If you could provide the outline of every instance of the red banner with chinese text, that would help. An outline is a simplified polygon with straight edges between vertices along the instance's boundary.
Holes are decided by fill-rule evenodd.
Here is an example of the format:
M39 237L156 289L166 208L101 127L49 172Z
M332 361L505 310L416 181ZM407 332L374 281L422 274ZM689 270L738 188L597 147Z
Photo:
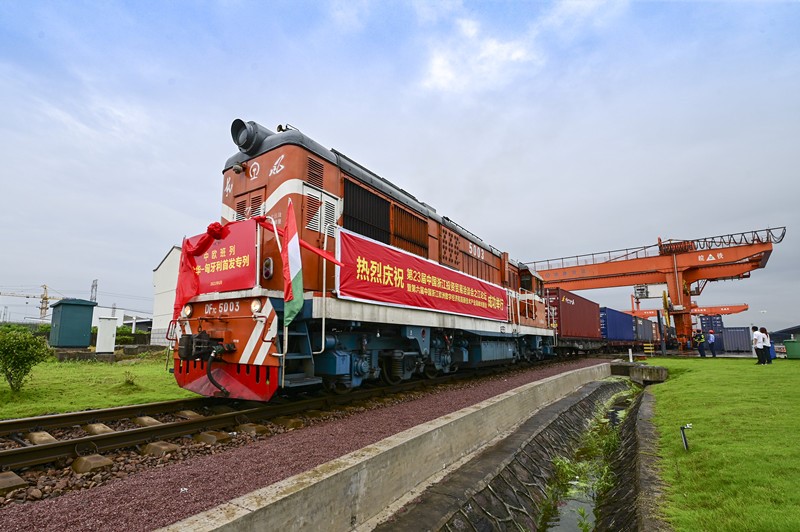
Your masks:
M503 321L507 320L507 296L504 288L447 268L434 262L343 230L339 234L337 256L346 266L338 268L337 289L339 297L395 306L409 307Z
M252 219L226 225L230 230L228 236L220 240L216 240L204 254L196 257L196 266L195 270L199 278L199 293L230 291L252 288L255 284L256 266L256 244L257 224ZM198 235L188 239L190 244L194 244L204 235Z

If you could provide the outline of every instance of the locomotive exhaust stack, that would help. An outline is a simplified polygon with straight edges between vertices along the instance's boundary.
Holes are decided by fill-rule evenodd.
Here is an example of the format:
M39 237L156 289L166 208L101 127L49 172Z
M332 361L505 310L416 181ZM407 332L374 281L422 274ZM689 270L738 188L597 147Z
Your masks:
M234 142L239 148L240 151L249 155L255 155L263 140L276 133L253 121L244 122L242 119L236 119L232 122L231 129L231 135Z

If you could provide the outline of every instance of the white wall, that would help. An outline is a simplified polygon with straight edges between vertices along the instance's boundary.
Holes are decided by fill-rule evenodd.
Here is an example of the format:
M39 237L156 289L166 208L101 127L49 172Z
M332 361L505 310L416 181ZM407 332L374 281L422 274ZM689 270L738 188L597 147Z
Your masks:
M153 319L151 339L151 344L158 345L167 345L165 335L173 314L173 309L176 291L181 251L176 245L167 254L160 264L154 269L153 276L154 297L153 302Z

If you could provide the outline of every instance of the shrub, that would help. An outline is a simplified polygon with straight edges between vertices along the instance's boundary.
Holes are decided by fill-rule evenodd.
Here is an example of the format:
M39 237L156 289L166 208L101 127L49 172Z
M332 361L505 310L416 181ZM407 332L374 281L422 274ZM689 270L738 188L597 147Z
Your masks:
M52 351L43 338L35 337L30 331L4 327L0 331L0 373L4 376L13 392L18 392L35 365L46 360Z

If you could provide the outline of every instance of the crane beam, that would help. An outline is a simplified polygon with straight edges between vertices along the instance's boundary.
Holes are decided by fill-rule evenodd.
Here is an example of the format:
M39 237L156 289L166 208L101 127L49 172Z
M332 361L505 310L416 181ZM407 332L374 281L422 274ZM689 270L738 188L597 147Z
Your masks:
M749 305L745 304L740 305L714 306L697 307L693 307L689 313L694 316L705 315L725 315L734 314L746 311L749 309ZM656 309L634 309L625 312L636 317L648 318L657 316L658 310Z
M41 285L43 289L42 294L38 295L23 294L6 292L0 292L0 296L20 297L40 300L40 304L39 308L40 312L40 319L44 319L46 316L50 301L55 300L60 300L63 298L50 296L49 297L47 285Z
M781 242L785 234L785 227L692 240L670 240L663 243L659 237L657 245L528 263L541 277L545 286L559 287L568 290L579 290L653 284L667 284L671 307L670 312L675 321L676 332L679 340L685 341L692 337L692 284L697 283L698 288L693 292L698 295L707 281L746 278L753 269L765 268L773 248L773 244Z

